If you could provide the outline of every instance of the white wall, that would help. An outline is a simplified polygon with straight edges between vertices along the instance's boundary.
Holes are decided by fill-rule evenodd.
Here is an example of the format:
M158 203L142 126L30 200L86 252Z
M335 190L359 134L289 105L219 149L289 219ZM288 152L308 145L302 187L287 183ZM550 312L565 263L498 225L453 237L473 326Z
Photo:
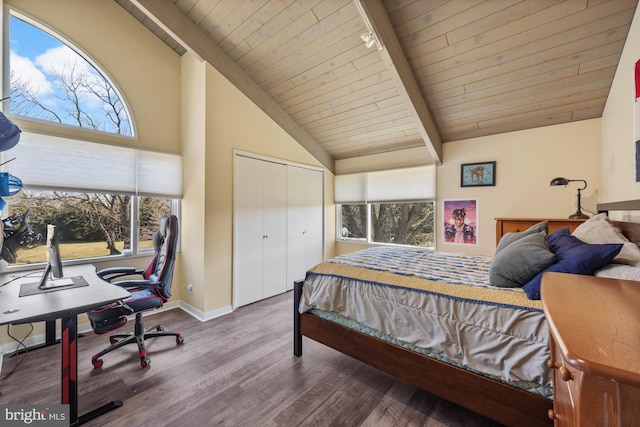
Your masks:
M636 155L633 130L634 98L633 72L635 63L640 57L640 8L637 8L622 54L602 117L602 145L601 158L602 192L598 202L612 202L636 199L640 198L640 183L635 181L635 159Z

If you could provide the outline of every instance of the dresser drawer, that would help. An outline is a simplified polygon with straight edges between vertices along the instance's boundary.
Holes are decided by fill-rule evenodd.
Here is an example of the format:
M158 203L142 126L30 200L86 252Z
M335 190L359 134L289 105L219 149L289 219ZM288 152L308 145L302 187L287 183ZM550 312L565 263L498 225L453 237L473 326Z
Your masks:
M553 413L549 414L550 418L554 420L554 426L570 426L577 425L574 419L574 409L579 400L577 394L575 378L576 372L569 365L569 367L563 362L562 357L552 338L550 342L551 357L549 363L552 370L552 374L554 395L554 404Z
M569 228L571 232L586 220L582 219L551 219L529 218L496 218L496 243L498 243L501 237L505 234L511 232L521 232L542 221L547 220L548 222L548 232L550 233L562 228Z

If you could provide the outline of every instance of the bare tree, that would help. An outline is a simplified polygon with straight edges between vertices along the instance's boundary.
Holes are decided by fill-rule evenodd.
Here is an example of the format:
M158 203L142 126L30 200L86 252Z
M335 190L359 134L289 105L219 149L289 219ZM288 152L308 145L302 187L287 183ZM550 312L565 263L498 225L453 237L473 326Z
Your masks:
M11 102L11 112L15 114L29 117L38 118L59 123L62 123L62 119L55 110L44 103L42 97L34 88L30 81L16 76L12 71L11 76L10 96Z
M61 230L63 238L68 241L83 240L88 236L99 234L106 242L110 255L120 254L120 250L116 246L117 242L124 241L124 248L130 248L130 196L83 193L59 192L42 192L25 190L17 201L11 204L12 212L31 212L30 221L34 229L44 234L47 223L56 223Z
M130 122L122 101L113 87L97 70L82 63L80 57L48 69L49 74L53 80L53 87L58 88L52 93L40 93L32 82L12 72L10 89L11 101L10 108L12 113L56 122L75 125L80 127L126 135L130 135ZM100 106L95 108L88 107L93 105Z
M433 203L427 202L416 202L414 203L391 203L371 204L370 212L371 218L371 237L373 241L378 242L424 246L433 246ZM341 212L343 232L343 237L349 237L362 238L366 237L367 217L367 204L354 204L352 205L342 205Z

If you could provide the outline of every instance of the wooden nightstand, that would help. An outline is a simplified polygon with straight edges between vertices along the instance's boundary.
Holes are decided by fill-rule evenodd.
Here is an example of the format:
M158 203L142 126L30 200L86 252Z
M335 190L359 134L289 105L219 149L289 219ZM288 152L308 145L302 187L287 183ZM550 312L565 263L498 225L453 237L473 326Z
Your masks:
M553 369L554 408L549 414L556 426L640 426L640 282L558 273L546 273L542 279L541 292L543 305L551 336L549 366Z
M526 230L528 228L542 221L549 221L549 235L560 228L569 227L569 231L572 232L581 224L587 220L583 219L561 218L559 219L535 218L496 218L496 245L499 242L501 237L507 233L513 233Z

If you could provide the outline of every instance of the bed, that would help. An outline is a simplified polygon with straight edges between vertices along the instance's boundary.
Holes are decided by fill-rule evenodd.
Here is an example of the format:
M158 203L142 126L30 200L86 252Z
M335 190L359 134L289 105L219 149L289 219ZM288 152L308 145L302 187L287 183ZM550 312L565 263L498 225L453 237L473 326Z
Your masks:
M302 336L308 337L434 394L506 425L519 426L548 426L553 424L547 414L552 408L551 374L548 366L548 330L540 301L529 299L520 288L495 288L486 278L493 258L443 253L413 248L372 248L334 258L311 268L305 280L294 283L294 355L302 356ZM605 213L611 210L640 210L640 201L598 204L599 215L590 221L579 236L584 239L610 239L605 242L589 242L588 247L599 247L618 245L618 249L605 266L616 266L606 273L610 276L618 271L617 258L624 246L626 258L639 258L619 265L627 269L623 274L637 274L636 262L640 263L640 223L608 220ZM593 231L596 226L608 226L604 237ZM544 270L553 271L557 263Z

